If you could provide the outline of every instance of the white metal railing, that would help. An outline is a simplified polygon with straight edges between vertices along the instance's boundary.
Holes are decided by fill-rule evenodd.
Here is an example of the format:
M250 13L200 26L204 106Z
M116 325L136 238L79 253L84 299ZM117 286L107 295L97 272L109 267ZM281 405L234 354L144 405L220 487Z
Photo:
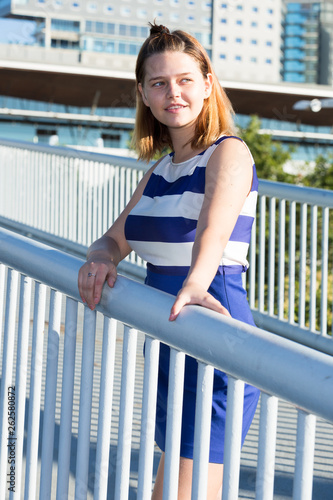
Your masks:
M330 270L333 265L333 225L331 213L333 206L333 192L260 180L257 223L253 230L249 259L250 265L247 286L250 304L258 325L313 347L333 354L332 330L333 288ZM48 233L51 243L53 237L58 237L85 248L108 228L123 209L148 166L133 159L95 154L13 141L0 140L0 164L1 172L0 195L0 215L2 224L26 224L29 228ZM142 271L143 262L132 253L127 260Z
M128 500L135 375L135 354L138 330L147 333L142 400L140 447L137 499L148 500L151 493L158 356L160 340L171 346L171 352L167 425L164 500L175 500L178 477L181 413L182 385L185 352L196 358L199 364L194 452L193 499L202 500L206 491L213 366L229 373L229 381L223 495L223 500L233 500L238 497L242 397L244 388L242 379L262 389L256 499L273 500L277 398L281 397L299 408L293 498L297 500L311 499L316 415L333 423L333 357L196 306L187 306L175 323L166 320L174 297L120 276L114 289L105 288L98 311L104 315L103 341L99 391L98 424L94 478L94 499L106 499L109 475L115 474L114 499ZM25 476L24 499L38 499L50 499L52 480L57 476L56 499L87 499L95 352L96 312L85 308L84 315L80 380L75 382L74 371L78 330L77 305L80 300L77 288L77 274L82 260L0 228L0 300L6 304L5 317L0 319L0 331L3 335L0 416L0 497L6 499L8 459L13 451L16 460L12 478L16 493L9 498L20 498L21 482ZM112 395L115 362L116 320L126 324L123 342L122 370L116 467L115 473L109 469L110 429L114 417ZM80 383L79 423L75 474L75 495L68 497L74 384ZM61 413L56 472L53 471L54 435L57 391L61 392ZM34 283L34 304L32 338L32 359L28 363L28 350L32 283ZM25 411L26 396L29 402L25 473L22 472ZM58 372L60 335L62 323L65 329L62 380ZM45 304L49 289L49 324L45 323ZM61 313L62 293L66 298L66 315L64 320ZM39 443L40 413L43 404L43 433ZM38 446L41 446L41 471L38 485ZM45 360L45 385L42 390L43 356ZM47 327L47 354L43 354L43 345ZM27 379L31 391L26 395Z

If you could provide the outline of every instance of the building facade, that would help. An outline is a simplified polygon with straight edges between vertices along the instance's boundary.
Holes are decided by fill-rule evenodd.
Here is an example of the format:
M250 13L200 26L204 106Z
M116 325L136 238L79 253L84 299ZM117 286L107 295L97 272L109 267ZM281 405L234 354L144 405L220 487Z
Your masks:
M333 71L332 59L333 37L333 0L298 2L286 0L283 21L282 66L282 80L291 82L300 83L320 84L333 85L332 71Z
M267 0L263 1L255 0L231 0L227 1L214 2L213 19L213 63L219 78L226 80L270 82L280 82L281 65L282 7L282 0Z

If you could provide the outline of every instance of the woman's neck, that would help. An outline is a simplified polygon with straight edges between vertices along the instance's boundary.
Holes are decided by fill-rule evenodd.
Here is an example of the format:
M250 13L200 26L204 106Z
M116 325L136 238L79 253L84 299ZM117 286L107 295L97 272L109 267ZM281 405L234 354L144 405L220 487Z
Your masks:
M172 134L170 130L171 137L173 146L174 153L173 160L174 163L181 163L195 156L204 150L202 149L193 149L191 145L191 139L193 136L193 130L190 135L187 131L183 131L177 130L177 133Z

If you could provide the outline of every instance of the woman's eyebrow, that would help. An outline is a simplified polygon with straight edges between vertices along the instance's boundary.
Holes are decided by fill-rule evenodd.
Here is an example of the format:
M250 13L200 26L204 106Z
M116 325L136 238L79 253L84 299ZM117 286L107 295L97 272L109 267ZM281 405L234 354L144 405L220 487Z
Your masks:
M160 76L156 76L152 77L147 81L151 82L155 80L157 80L162 79L167 77L162 75ZM187 76L193 74L190 72L184 72L186 73L181 73L173 76L180 77Z

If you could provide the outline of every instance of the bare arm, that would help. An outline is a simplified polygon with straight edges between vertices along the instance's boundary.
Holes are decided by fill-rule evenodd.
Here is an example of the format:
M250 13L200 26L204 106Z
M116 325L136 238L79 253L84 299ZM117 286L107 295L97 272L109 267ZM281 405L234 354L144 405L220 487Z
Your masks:
M117 276L117 266L121 260L125 258L131 251L131 247L129 246L125 237L124 227L128 215L140 199L152 172L158 164L158 161L152 168L148 170L138 185L129 203L114 223L102 237L92 243L87 252L87 262L81 267L78 277L78 284L80 295L83 301L87 303L90 309L94 309L96 305L100 300L104 283L106 280L110 288L114 286Z
M229 239L246 198L251 188L252 180L252 160L246 147L240 140L230 138L221 143L213 153L206 167L206 186L203 204L198 221L197 230L192 252L192 260L189 272L171 310L170 320L175 320L183 306L187 304L198 304L225 314L229 315L228 311L215 299L207 291L215 275L222 257L224 249Z

